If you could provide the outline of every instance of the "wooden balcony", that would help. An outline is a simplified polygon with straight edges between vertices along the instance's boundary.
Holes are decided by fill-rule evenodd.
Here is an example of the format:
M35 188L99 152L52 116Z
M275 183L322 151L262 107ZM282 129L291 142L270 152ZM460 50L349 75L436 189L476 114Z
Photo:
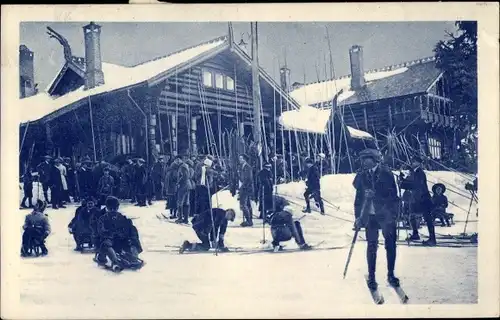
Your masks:
M421 113L421 119L426 123L432 124L436 126L443 127L447 127L454 128L456 127L456 123L455 119L451 116L439 114L432 112L424 110L422 110Z

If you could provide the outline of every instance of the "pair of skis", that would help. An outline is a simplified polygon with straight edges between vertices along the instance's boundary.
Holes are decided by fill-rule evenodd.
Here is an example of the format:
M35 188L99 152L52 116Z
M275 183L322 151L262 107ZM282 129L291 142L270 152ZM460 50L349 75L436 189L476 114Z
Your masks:
M399 298L400 302L403 304L407 304L409 300L409 298L405 292L400 285L398 286L394 286L390 284L389 285L390 287L394 289ZM379 305L384 304L385 300L383 296L378 289L372 289L368 287L372 297L375 304ZM365 275L365 280L368 286L368 277L369 276Z

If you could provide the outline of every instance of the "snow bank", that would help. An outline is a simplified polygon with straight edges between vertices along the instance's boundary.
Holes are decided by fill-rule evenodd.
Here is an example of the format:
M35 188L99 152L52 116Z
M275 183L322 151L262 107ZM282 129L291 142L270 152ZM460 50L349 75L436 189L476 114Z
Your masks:
M166 57L155 60L133 67L126 67L114 64L107 63L103 63L103 71L105 80L105 84L89 90L84 90L83 86L78 89L63 96L54 99L49 96L47 92L42 92L34 96L18 100L19 120L20 123L37 120L63 107L87 97L102 93L107 92L146 81L162 73L172 69L213 49L225 43L225 39L221 39L216 41L204 44L175 53Z

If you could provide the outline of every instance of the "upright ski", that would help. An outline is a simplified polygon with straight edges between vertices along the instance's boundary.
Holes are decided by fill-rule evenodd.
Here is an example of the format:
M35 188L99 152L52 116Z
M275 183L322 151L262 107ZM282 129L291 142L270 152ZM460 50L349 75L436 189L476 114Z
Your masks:
M380 293L378 289L376 289L374 290L368 287L369 291L370 290L371 295L375 304L379 305L384 304L384 298L382 294ZM368 275L365 275L365 279L367 286L368 286Z

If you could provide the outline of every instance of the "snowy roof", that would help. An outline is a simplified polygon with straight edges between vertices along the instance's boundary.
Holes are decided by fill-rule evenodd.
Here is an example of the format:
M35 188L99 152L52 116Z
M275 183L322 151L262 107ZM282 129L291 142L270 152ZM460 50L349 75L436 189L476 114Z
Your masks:
M227 43L226 38L222 37L207 43L202 44L132 67L127 67L114 64L106 63L102 65L105 80L105 84L88 90L84 90L83 86L60 97L53 98L46 92L42 92L34 96L18 100L19 122L22 123L39 120L45 116L66 106L88 97L132 86L151 79L160 74L173 69L189 61L197 58L213 50L220 48Z
M374 137L370 134L364 131L347 126L348 131L351 136L352 137L360 139L374 139Z
M338 97L338 102L344 104L353 104L419 93L426 91L440 74L440 70L435 67L435 58L426 58L397 65L369 71L365 73L366 87L356 92L350 88L351 75L332 80L307 84L291 92L290 95L302 105L313 105L331 102L336 93L343 89L343 93Z
M301 106L299 109L295 110L286 111L282 113L279 119L279 123L282 125L285 130L294 130L307 132L324 134L327 130L327 125L331 115L331 109L319 109L314 107L308 106Z

